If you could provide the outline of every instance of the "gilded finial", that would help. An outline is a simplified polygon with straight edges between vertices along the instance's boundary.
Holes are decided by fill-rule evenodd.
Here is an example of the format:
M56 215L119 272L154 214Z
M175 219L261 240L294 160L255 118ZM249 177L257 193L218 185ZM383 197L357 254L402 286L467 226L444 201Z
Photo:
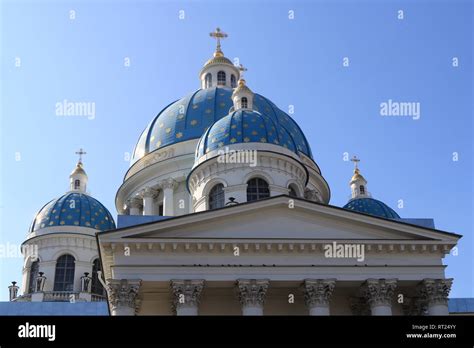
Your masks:
M209 35L215 39L216 39L217 43L216 50L214 54L214 57L218 57L223 56L223 53L221 49L221 45L220 40L228 37L228 34L225 33L221 31L221 30L218 26L215 31L210 33Z

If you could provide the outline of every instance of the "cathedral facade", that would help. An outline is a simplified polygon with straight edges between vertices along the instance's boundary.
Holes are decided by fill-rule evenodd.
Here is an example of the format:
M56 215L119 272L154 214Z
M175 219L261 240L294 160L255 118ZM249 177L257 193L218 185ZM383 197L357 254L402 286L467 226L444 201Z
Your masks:
M448 297L453 279L446 279L443 259L462 236L435 229L432 219L404 219L384 203L372 197L355 157L353 174L349 181L351 198L343 208L330 205L330 188L312 154L310 146L301 126L269 99L253 91L243 76L245 68L233 64L223 53L220 40L228 36L218 29L210 35L218 41L215 52L199 72L200 88L168 105L154 117L139 137L127 172L116 196L117 227L110 212L86 191L88 180L81 158L70 176L70 191L42 207L31 225L25 245L38 245L37 256L25 252L22 287L11 286L11 300L16 301L106 301L112 315L363 315L448 315Z

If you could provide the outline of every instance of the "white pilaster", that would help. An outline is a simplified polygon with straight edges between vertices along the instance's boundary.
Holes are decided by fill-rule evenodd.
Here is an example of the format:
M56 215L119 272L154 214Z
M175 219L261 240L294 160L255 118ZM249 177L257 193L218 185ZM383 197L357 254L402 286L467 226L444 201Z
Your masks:
M175 180L170 178L170 179L165 180L160 183L160 187L163 191L163 215L166 216L174 216L174 190L177 186L177 182Z
M141 193L142 198L143 196L143 215L153 215L154 213L154 199L156 198L158 191L155 189L151 187L146 187Z

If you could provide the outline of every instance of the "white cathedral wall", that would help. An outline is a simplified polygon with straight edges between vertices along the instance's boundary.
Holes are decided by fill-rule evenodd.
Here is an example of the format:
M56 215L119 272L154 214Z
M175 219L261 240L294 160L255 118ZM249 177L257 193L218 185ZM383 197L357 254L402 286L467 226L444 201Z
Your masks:
M21 287L21 293L25 294L27 291L31 264L35 259L30 251L37 249L39 262L39 269L47 277L43 291L53 291L56 263L57 259L64 254L71 254L75 259L74 291L80 291L80 278L86 272L92 273L92 266L93 262L98 256L96 240L94 234L96 230L83 227L68 226L66 227L52 227L39 230L40 234L38 237L28 239L24 244L33 247L25 249L27 252L24 256L24 260L23 275ZM67 230L67 232L60 233L61 230Z
M213 151L202 157L199 161L200 165L195 168L189 178L189 185L193 198L193 207L194 211L203 211L208 209L208 195L213 186L219 183L223 184L225 188L225 202L228 202L229 197L234 197L236 202L243 203L247 201L247 183L250 179L258 177L263 179L269 184L270 190L270 196L288 194L288 186L292 184L296 185L300 193L304 192L306 177L306 173L303 166L293 158L294 154L290 157L270 152L276 146L267 144L266 145L256 144L241 144L227 147L230 151L235 150L258 149L256 166L250 166L249 163L222 163L223 157L219 157L218 151Z

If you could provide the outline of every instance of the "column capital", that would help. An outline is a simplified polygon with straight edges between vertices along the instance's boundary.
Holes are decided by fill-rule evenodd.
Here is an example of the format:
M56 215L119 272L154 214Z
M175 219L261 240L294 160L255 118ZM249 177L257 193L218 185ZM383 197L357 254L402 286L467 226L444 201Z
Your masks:
M397 285L397 279L367 279L365 283L362 286L362 291L363 295L367 301L370 306L385 305L391 306L392 297L393 297L395 289Z
M174 190L178 185L177 181L171 178L169 178L164 180L159 183L159 187L164 190L167 189L172 189Z
M150 187L146 187L139 192L139 196L142 198L156 198L158 195L158 189L148 186Z
M171 290L174 296L173 299L173 307L177 310L183 307L198 307L200 299L201 294L204 287L205 281L201 279L199 280L170 280L170 286Z
M126 205L127 203L127 207L134 208L142 208L143 204L143 202L141 198L137 196L132 198L131 198L127 200Z
M263 307L265 300L266 294L269 284L269 279L237 279L237 287L239 300L242 306Z
M449 294L453 280L452 278L448 279L438 279L424 278L418 287L418 291L421 300L426 302L431 305L447 305L448 299Z
M141 302L138 298L138 294L141 284L141 280L135 279L134 280L124 279L119 280L117 279L108 279L106 285L109 301L111 305L113 311L115 311L119 306L132 308L135 314L138 312Z
M305 279L303 284L304 288L304 298L306 304L309 308L319 306L328 306L331 297L336 283L336 279Z

